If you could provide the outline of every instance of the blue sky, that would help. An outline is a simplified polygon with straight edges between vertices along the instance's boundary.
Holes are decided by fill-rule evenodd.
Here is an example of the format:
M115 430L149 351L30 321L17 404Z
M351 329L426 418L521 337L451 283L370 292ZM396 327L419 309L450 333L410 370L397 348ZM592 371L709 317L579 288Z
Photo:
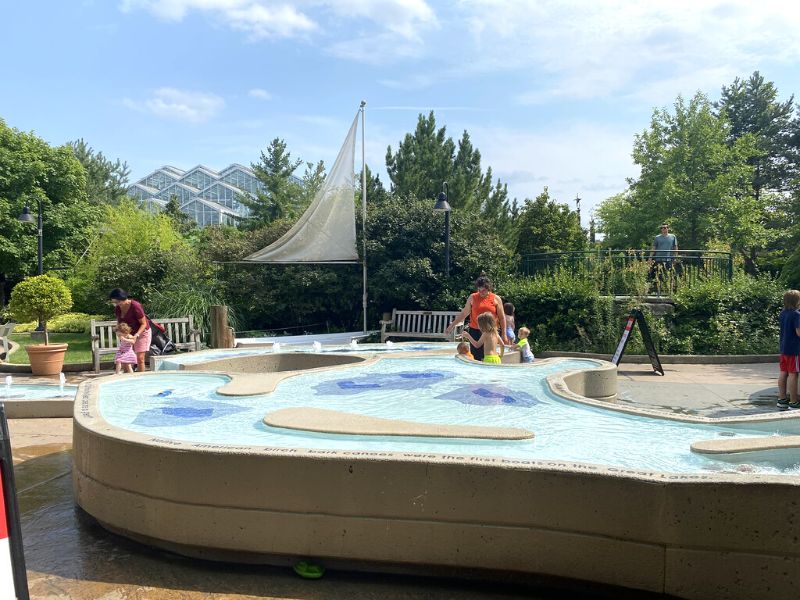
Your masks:
M440 2L421 0L65 0L6 2L0 9L0 117L13 127L33 131L55 145L81 137L108 156L128 161L134 181L164 163L186 168L201 163L219 169L233 162L251 164L274 137L284 138L294 156L331 165L361 99L367 100L367 162L384 175L385 151L415 127L418 113L432 110L454 139L467 129L484 160L517 198L534 197L545 186L562 202L581 196L585 224L592 206L626 187L625 178L637 175L630 156L634 135L647 127L654 107L670 106L679 93L688 96L700 89L716 100L721 87L756 70L775 83L784 98L800 90L800 4L771 1L567 1L467 0Z

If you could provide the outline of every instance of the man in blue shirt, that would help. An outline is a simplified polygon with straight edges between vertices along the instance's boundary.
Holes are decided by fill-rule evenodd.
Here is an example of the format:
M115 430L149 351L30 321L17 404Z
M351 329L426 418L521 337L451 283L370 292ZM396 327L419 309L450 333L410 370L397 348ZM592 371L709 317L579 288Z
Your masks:
M660 234L655 236L652 247L651 256L652 263L648 278L652 280L657 276L658 278L657 284L659 288L664 282L668 271L672 270L675 253L678 249L677 239L675 235L669 233L669 226L663 223L660 227Z

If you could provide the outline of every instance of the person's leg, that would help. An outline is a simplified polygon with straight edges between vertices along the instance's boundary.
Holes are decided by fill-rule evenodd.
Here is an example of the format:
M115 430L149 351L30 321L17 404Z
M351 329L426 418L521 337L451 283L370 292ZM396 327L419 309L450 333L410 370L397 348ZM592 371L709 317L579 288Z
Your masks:
M127 364L126 363L125 368L126 373L133 374L133 365L131 364Z
M785 399L786 397L787 385L788 373L785 371L781 371L778 380L778 399Z
M146 355L150 348L152 337L152 331L147 328L140 336L134 345L134 351L137 358L138 372L146 372Z
M115 362L115 374L119 375L122 371L122 364L119 362Z
M788 373L786 385L788 389L787 391L790 404L794 407L800 406L800 403L798 403L798 375L797 371L792 373Z
M474 346L470 343L471 351L475 360L480 361L484 358L484 351L483 347L478 348ZM468 331L473 338L479 340L482 334L481 330L470 327Z

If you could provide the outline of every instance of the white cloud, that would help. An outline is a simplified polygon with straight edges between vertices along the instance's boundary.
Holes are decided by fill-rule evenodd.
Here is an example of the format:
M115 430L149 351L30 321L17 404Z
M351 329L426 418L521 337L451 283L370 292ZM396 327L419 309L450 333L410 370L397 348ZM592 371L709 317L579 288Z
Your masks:
M459 15L471 37L465 57L462 46L449 60L449 76L468 77L474 74L498 71L519 71L522 75L523 89L515 99L521 104L535 104L571 98L592 98L622 94L643 96L664 101L664 92L672 82L696 85L695 89L682 91L692 94L696 89L715 90L727 80L705 79L697 73L731 76L748 74L766 60L795 61L800 58L800 37L794 35L800 25L800 5L771 0L754 3L747 0L675 0L671 2L637 2L630 0L608 0L592 3L579 0L462 0Z
M173 88L158 88L149 99L141 100L124 99L123 104L127 107L140 112L147 113L166 119L197 123L207 122L223 109L225 105L223 98L211 93L181 90Z
M272 38L291 38L308 36L314 34L330 54L341 58L375 64L422 56L425 49L424 34L438 26L436 14L426 0L297 0L290 2L283 0L122 0L121 11L144 10L163 20L180 23L191 12L203 13L233 29L245 32L250 41Z
M291 3L260 0L123 0L121 7L124 13L137 9L143 9L166 21L180 22L191 12L207 13L214 18L219 20L236 30L244 31L253 40L276 37L281 38L293 37L314 31L318 26L309 17L299 10Z
M578 122L565 125L552 125L546 128L528 131L476 124L461 124L453 130L468 129L473 145L480 149L483 169L491 165L494 177L508 184L509 194L520 201L537 196L547 185L552 197L561 202L571 202L578 194L582 199L582 218L586 225L590 211L603 200L627 188L626 177L635 177L639 171L630 157L634 131L627 132L614 128Z
M248 96L258 99L267 101L272 99L272 94L266 90L258 88L255 88L248 91Z

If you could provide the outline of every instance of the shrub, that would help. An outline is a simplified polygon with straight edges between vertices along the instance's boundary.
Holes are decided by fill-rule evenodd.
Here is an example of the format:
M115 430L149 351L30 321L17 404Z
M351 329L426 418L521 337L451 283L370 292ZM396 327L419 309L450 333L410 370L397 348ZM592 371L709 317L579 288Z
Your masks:
M40 276L26 278L15 286L12 291L9 307L11 314L20 321L35 319L43 323L45 337L45 344L49 343L47 323L52 318L67 312L72 306L72 296L66 285L61 279L48 275L38 275Z
M566 271L557 270L549 274L505 283L498 291L505 301L515 304L517 327L526 326L531 330L531 342L534 352L554 349L580 351L610 351L619 335L618 316L610 297L601 298L592 281L586 278L576 278Z

